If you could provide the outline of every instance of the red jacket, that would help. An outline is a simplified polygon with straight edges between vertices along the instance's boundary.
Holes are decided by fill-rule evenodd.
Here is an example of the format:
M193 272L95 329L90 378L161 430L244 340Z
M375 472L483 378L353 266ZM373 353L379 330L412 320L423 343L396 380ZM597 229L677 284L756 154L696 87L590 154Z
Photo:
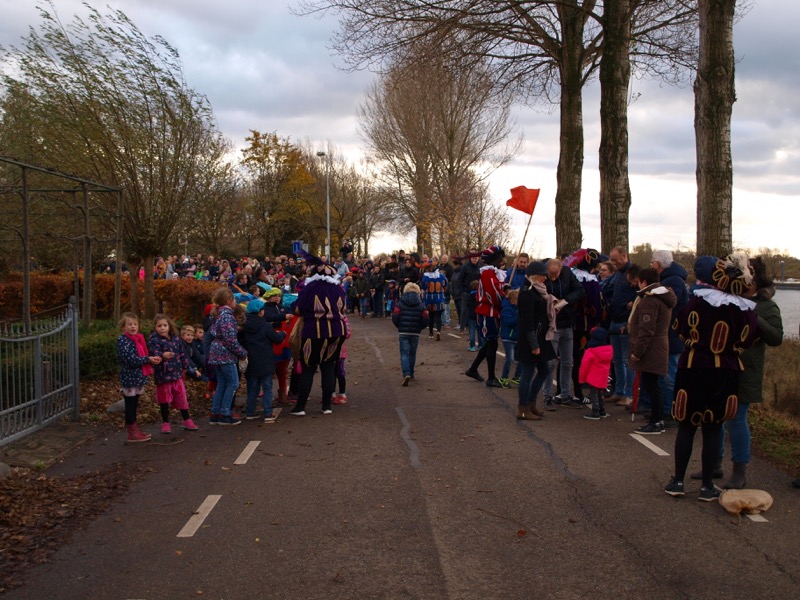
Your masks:
M500 318L502 310L502 302L505 297L503 290L503 284L498 278L498 273L502 273L501 277L505 278L505 273L492 266L485 266L480 269L480 284L477 293L477 298L478 304L475 313L491 317Z
M611 345L603 345L586 349L580 365L579 378L579 384L587 383L595 388L606 389L608 382L613 355L613 350Z

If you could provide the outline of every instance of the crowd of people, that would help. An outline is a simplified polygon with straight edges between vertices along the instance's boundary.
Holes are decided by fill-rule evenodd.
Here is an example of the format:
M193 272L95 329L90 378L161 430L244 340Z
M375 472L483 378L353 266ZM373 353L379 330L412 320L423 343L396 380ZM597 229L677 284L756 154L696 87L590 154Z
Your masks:
M696 429L703 432L702 469L690 476L702 481L698 499L710 501L719 497L725 429L731 442L732 473L724 488L745 488L751 447L747 415L750 404L761 401L765 345L779 345L783 337L780 311L772 299L775 290L762 260L737 253L725 258L702 256L693 265L695 281L687 285L688 271L666 250L655 250L649 265L633 265L625 248L616 247L607 256L587 247L557 259L533 260L524 253L511 258L497 245L459 257L422 255L415 253L356 259L347 243L338 257L327 261L304 253L296 258L226 260L212 257L172 257L158 263L155 276L208 278L223 283L206 310L205 323L177 329L168 317L159 314L148 344L138 332L138 321L132 313L123 316L118 348L129 442L150 439L136 427L136 407L148 375L153 375L165 433L170 433L169 408L180 410L184 430L197 429L188 412L183 377L207 378L212 401L209 425L235 425L242 422L233 405L242 372L247 382L246 419L261 418L274 423L273 402L290 405L290 414L304 417L316 370L321 371L322 414L331 414L333 405L347 402L345 360L350 318L391 318L398 331L403 387L415 379L416 355L422 331L438 343L445 326L470 340L465 350L477 353L464 375L494 388L517 387L517 419L538 421L559 408L584 409L583 419L603 421L612 405L646 416L646 423L635 430L640 435L657 435L677 427L674 473L664 492L681 497ZM498 378L497 358L501 341L505 358ZM261 416L257 415L257 398L262 398ZM275 399L272 379L279 380Z

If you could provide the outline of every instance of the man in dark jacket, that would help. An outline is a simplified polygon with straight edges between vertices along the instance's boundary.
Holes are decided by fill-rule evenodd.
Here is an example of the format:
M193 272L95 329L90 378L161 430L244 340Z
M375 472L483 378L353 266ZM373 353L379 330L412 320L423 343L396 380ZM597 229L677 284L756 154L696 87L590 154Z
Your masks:
M480 254L475 250L469 252L469 257L463 264L460 271L460 289L462 290L461 301L460 324L460 330L465 331L468 326L468 320L469 312L466 305L469 298L470 287L472 282L480 279Z
M585 298L587 293L570 268L564 266L559 259L551 259L546 262L547 276L544 281L548 293L558 299L555 305L556 313L556 332L553 344L558 355L559 367L558 381L561 393L556 397L552 378L548 378L544 386L545 405L550 401L555 403L577 408L582 406L581 402L574 397L570 390L570 386L572 379L575 315L576 305ZM551 365L551 373L555 363L555 359Z
M627 250L622 247L616 247L610 252L609 259L618 271L614 274L610 292L605 297L610 319L609 333L614 354L615 389L613 395L608 399L622 406L631 406L632 400L634 373L629 364L629 341L627 323L637 290L628 280L628 271L633 264L629 261Z
M655 250L650 265L658 272L660 284L672 290L676 297L676 303L672 310L671 323L688 302L688 291L686 283L687 270L678 263L674 262L672 253L667 250ZM664 400L664 419L668 426L677 424L671 417L675 376L677 371L678 360L683 350L684 345L676 331L669 327L669 359L667 375L660 378L660 383Z
M409 282L405 287L399 301L392 312L392 320L399 333L400 354L403 379L402 384L405 388L414 377L414 372L417 348L419 343L420 332L428 326L428 314L421 300L421 291L417 283Z

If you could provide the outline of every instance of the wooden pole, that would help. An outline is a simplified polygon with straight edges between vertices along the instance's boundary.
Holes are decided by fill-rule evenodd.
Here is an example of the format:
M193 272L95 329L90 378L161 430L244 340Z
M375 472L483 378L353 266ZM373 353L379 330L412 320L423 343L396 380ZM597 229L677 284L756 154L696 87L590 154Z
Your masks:
M517 262L519 257L523 250L525 242L529 229L532 220L533 210L529 217L520 247L514 261L508 283L509 287L513 280L515 274Z

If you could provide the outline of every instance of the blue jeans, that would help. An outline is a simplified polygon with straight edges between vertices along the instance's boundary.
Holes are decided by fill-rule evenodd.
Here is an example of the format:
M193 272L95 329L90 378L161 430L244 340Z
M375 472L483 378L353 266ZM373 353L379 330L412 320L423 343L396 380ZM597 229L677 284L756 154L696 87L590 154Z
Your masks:
M612 322L609 331L609 335L613 351L613 363L615 374L615 388L614 392L616 395L631 398L634 378L634 371L628 366L630 353L629 346L629 335L626 333L619 333L623 328L627 327L627 322Z
M364 318L367 316L370 304L370 297L364 297L359 299L360 304L361 314Z
M515 361L515 351L517 343L516 341L503 340L503 346L506 357L503 365L501 378L505 379L509 377L511 366ZM517 362L517 366L515 372L514 379L517 379L521 377L521 364Z
M257 398L259 390L263 391L263 412L265 417L272 415L272 403L273 373L268 376L260 376L246 375L247 389L247 393L246 416L253 416L255 413Z
M225 364L223 365L215 365L217 381L217 386L212 404L211 413L216 415L231 416L233 401L235 393L239 386L239 372L236 364Z
M724 431L727 430L728 435L731 447L731 458L734 463L748 464L750 462L751 440L751 435L747 416L749 409L749 403L739 402L736 416L732 420L728 421L723 424L723 435L720 436L720 460L724 455Z
M479 347L483 345L484 342L482 330L478 326L477 319L468 319L469 329L469 343L471 348Z
M417 348L419 343L419 335L410 335L400 334L399 339L401 366L403 376L414 376L414 372Z
M520 362L521 368L520 382L518 389L518 403L520 407L528 407L531 403L535 405L537 396L545 381L550 378L550 371L551 361L539 360L535 362ZM534 378L533 373L534 369L538 370Z
M573 351L574 329L571 327L557 329L554 338L552 342L557 352L559 365L559 374L558 379L561 395L572 397L570 393L570 387L572 379L573 357ZM544 394L551 397L555 396L552 377L544 383ZM556 358L550 361L550 372L555 368Z
M446 326L450 326L450 299L447 297L442 317L442 324Z

